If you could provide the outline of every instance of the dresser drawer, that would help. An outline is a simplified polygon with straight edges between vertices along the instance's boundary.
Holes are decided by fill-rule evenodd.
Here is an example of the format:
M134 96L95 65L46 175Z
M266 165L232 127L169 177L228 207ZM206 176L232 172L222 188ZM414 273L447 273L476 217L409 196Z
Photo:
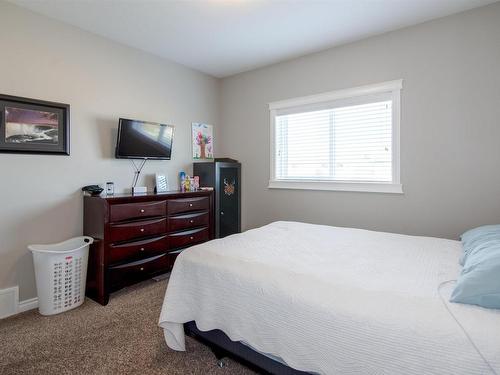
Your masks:
M156 235L163 235L166 231L166 218L147 220L121 224L114 224L110 226L110 241L125 241L130 239L149 236Z
M175 233L169 235L169 247L173 249L176 248L189 246L203 241L207 241L209 238L209 230L208 227L201 228Z
M172 267L173 267L175 263L175 261L178 256L183 250L179 250L171 252L168 255L171 268Z
M108 263L116 263L135 259L133 258L146 257L150 257L167 251L168 245L167 235L136 241L110 245Z
M155 201L153 202L127 203L128 204L115 204L110 206L110 221L113 222L121 221L146 217L162 216L166 216L166 201Z
M203 212L201 213L193 213L174 216L169 217L168 223L168 227L170 232L186 229L204 226L208 226L209 222L209 216L208 212Z
M173 199L168 201L168 213L173 214L192 211L207 210L209 209L209 197L195 197L191 198Z
M115 266L109 268L109 276L112 290L137 282L137 281L147 279L153 275L168 271L171 266L171 258L167 254L164 254L138 261Z

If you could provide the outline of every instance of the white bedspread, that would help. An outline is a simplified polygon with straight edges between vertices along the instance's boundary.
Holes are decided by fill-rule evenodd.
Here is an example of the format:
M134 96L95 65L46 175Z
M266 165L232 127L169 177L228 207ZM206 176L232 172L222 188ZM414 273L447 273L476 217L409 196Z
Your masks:
M276 222L264 227L192 247L178 257L170 278L159 322L169 347L176 350L185 350L183 323L194 320L200 330L220 329L234 341L244 341L257 350L281 358L290 366L296 369L323 374L487 374L491 372L445 308L439 297L437 288L441 282L456 278L460 270L458 263L461 247L458 241L289 222ZM500 311L471 306L447 303L493 368L500 374ZM441 294L448 300L453 284L441 288Z

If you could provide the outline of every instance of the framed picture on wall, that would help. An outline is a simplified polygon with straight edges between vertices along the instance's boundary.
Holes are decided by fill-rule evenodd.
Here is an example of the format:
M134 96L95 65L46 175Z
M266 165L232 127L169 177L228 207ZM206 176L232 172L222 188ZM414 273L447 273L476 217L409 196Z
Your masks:
M0 94L0 152L5 153L59 154L62 155L69 155L70 141L69 126L70 106L65 104L12 96L4 95Z
M202 123L192 123L192 143L193 159L198 160L210 160L214 158L213 139L213 126L208 124Z

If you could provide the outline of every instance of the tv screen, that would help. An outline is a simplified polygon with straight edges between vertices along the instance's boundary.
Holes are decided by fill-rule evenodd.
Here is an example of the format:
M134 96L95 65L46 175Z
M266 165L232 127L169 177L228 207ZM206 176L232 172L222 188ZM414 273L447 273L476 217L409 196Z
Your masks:
M147 159L163 159L170 160L172 148L173 132L174 126L136 120L124 119L120 118L119 122L117 143L116 150L116 158Z

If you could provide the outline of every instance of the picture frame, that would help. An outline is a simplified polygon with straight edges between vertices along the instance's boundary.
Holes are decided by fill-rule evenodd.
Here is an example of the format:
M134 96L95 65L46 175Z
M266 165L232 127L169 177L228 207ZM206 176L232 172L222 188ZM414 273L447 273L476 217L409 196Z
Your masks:
M27 98L0 94L0 153L52 154L57 155L70 155L70 106L66 104Z
M213 126L205 123L192 123L192 155L194 160L214 160L214 149L213 145L214 141L213 134Z

